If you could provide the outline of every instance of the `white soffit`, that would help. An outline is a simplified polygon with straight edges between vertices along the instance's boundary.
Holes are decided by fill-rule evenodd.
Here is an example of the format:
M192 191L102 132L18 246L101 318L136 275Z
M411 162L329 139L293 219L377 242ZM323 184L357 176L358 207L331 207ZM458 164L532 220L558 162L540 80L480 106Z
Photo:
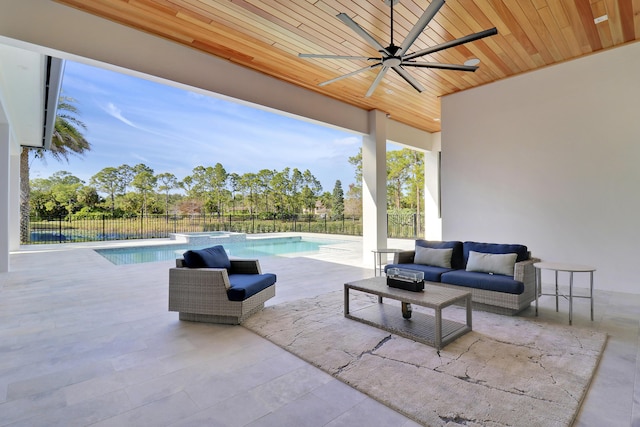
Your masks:
M44 74L46 57L41 54L7 45L0 40L0 102L16 144L35 147L42 147L43 141L44 106Z

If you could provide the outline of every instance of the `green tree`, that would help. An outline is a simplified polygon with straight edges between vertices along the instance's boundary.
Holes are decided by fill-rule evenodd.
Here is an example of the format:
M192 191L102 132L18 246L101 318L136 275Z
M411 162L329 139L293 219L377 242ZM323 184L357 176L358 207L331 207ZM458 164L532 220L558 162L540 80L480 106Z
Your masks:
M403 187L409 178L410 156L410 150L406 149L401 150L396 150L387 152L387 178L388 196L390 200L389 205L393 205L398 210L402 208L401 203L403 195Z
M158 179L155 177L153 169L143 164L139 164L133 167L133 171L134 175L131 184L138 192L141 198L140 209L141 215L144 216L147 214L148 200L150 193L152 193L155 188Z
M241 185L241 176L236 173L230 173L228 177L229 188L231 193L231 200L230 198L232 212L235 214L236 206L236 196L239 191L240 193Z
M270 181L270 186L273 193L273 199L274 213L285 213L289 204L291 183L290 180L290 168L287 167L281 171L275 173Z
M343 217L345 209L344 202L344 192L342 186L341 180L336 180L332 194L331 200L332 206L332 215L333 219L338 219Z
M192 176L186 176L182 181L178 182L178 186L183 189L184 189L188 197L192 197L192 198L196 197L196 195L194 189L195 184L194 180Z
M244 199L249 201L249 212L252 216L255 212L255 209L259 195L258 191L261 185L259 177L254 173L246 173L241 176L240 181L240 192L245 195Z
M272 181L276 173L276 170L265 169L261 169L255 176L258 185L256 189L258 193L258 198L263 201L264 205L263 212L269 212L270 210L269 203L270 199L275 198L272 187Z
M122 179L120 168L110 167L106 167L94 175L90 179L90 184L94 186L97 190L107 194L110 201L110 208L112 215L115 210L115 199L116 195L125 193L125 187L126 187Z
M41 149L35 150L35 157L45 161L47 155L58 161L68 160L70 155L83 155L91 149L90 144L85 138L83 134L87 127L78 117L80 112L74 104L76 100L72 98L62 96L58 99L57 112L50 149L45 151ZM29 184L30 166L30 148L23 147L20 160L20 240L25 243L29 241L30 199L30 188Z
M168 173L160 173L156 178L159 183L158 190L165 193L165 214L169 215L169 192L178 186L178 181L174 174Z
M348 158L348 162L355 167L354 173L355 183L349 185L349 189L347 195L347 197L349 208L347 213L352 216L361 215L362 211L362 149L361 147L356 155Z
M227 172L221 163L216 163L213 168L211 175L212 182L211 183L211 187L213 191L213 198L215 202L216 208L218 215L222 215L223 207L227 194L226 188L228 180L228 174Z

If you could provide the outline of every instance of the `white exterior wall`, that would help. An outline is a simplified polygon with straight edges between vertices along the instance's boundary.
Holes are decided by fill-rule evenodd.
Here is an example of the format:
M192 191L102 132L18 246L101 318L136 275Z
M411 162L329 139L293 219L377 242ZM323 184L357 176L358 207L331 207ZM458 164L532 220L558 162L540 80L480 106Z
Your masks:
M4 120L2 108L0 104L0 207L0 237L0 273L9 271L10 221L10 183L10 174L11 170L10 163L9 125Z
M640 288L636 266L640 236L639 214L640 206L640 42L446 97L442 100L442 196L443 238L448 239L527 244L534 255L544 260L586 264L596 267L595 288L640 294ZM583 286L586 281L576 275L577 284Z

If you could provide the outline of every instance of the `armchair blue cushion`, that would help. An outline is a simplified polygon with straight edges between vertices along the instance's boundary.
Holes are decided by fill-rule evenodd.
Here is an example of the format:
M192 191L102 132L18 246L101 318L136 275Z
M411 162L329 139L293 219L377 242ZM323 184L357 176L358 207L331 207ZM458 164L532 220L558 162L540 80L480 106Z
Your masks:
M183 255L185 266L189 268L223 268L228 269L232 266L227 254L222 245L217 245L212 247L199 250L188 250Z
M229 276L230 287L227 291L228 299L231 301L243 301L274 284L276 281L276 275L271 273L267 273L263 274L230 274Z

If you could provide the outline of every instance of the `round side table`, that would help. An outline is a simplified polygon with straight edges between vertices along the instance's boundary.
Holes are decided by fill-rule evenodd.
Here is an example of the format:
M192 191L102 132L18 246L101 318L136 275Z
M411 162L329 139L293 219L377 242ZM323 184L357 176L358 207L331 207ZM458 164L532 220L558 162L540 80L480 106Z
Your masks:
M593 298L593 274L596 269L590 266L553 262L538 262L533 264L536 274L535 280L536 282L535 296L536 306L536 317L538 314L538 298L541 293L541 270L545 270L554 271L555 275L555 285L556 313L559 309L558 306L558 299L559 295L558 288L558 272L568 272L570 280L569 285L569 324L572 325L573 297L573 277L574 273L589 273L590 277L590 292L589 296L574 296L577 298L590 298L591 320L594 321ZM544 294L547 295L555 295L553 294ZM562 296L566 298L563 294Z
M381 276L383 271L383 267L386 262L384 264L382 260L382 255L399 253L405 251L402 249L383 248L373 249L372 251L374 255L374 276Z

